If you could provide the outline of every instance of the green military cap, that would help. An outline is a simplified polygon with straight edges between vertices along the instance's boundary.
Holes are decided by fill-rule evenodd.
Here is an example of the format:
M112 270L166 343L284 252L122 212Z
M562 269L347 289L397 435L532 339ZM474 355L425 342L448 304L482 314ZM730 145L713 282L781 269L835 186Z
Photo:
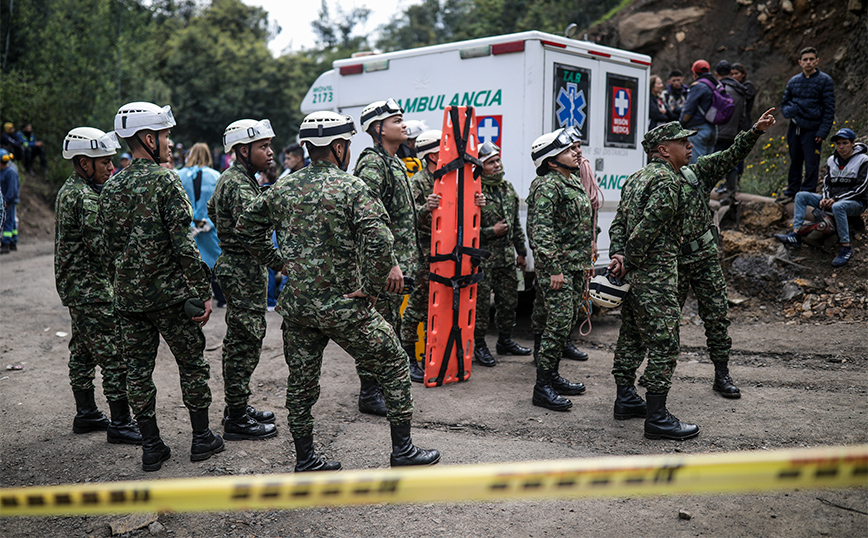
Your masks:
M679 121L673 121L668 123L660 125L645 134L642 144L644 150L649 153L661 143L668 141L676 140L689 137L695 135L697 131L689 129L683 129Z

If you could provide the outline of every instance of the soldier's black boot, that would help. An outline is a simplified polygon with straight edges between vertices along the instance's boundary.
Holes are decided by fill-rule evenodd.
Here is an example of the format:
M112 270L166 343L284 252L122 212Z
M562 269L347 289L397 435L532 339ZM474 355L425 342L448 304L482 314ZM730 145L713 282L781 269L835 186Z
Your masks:
M646 394L647 404L647 412L644 427L644 436L649 439L663 439L682 440L694 437L699 434L699 426L692 424L680 422L678 418L670 414L666 407L667 393L657 394L649 392Z
M169 459L171 455L170 447L162 441L155 417L141 418L137 422L142 438L142 469L145 471L156 471L160 469L163 462Z
M541 345L542 334L534 334L533 358L533 362L534 366L538 366L538 356Z
M713 390L719 392L724 398L737 399L741 396L739 388L735 386L729 372L727 363L723 362L715 362L715 377L713 385Z
M125 399L121 400L108 402L110 408L111 418L110 424L107 428L107 442L113 444L129 444L138 445L142 444L142 436L136 423L131 418L128 400Z
M328 461L315 453L312 435L305 437L294 437L293 439L296 451L297 461L295 468L295 472L333 471L342 469L341 463L334 461Z
M390 425L391 430L392 452L390 458L390 465L393 467L406 466L417 466L432 465L438 463L440 459L440 453L436 450L426 450L416 447L412 442L410 433L411 429L410 423L403 425Z
M255 409L252 405L247 405L246 410L248 415L258 422L265 424L273 424L275 421L275 414L270 411L262 411ZM224 424L229 414L229 408L224 406L224 412L222 421Z
M617 386L617 394L614 406L614 418L617 420L626 420L632 418L645 418L647 413L647 409L645 401L639 395L634 386Z
M223 423L225 440L255 440L271 438L277 435L277 430L275 425L270 423L261 423L253 418L248 412L248 408L246 405L238 408L229 408L228 414Z
M109 419L97 408L94 399L94 388L88 390L74 391L74 397L76 405L76 413L73 424L73 431L77 434L81 434L96 431L105 431L108 427L110 423Z
M484 338L480 338L475 341L474 357L479 364L486 367L492 367L496 365L496 362L485 342Z
M553 371L537 368L536 382L533 390L532 405L543 407L555 411L568 411L572 406L572 402L568 399L564 398L557 393L552 386L552 379Z
M585 386L582 382L572 383L559 375L558 369L555 369L552 374L551 381L551 385L557 394L562 395L582 395L586 390Z
M214 454L221 452L226 448L223 439L219 436L214 434L209 428L208 408L197 410L189 410L191 421L192 431L193 429L190 460L194 462L207 460Z
M509 355L526 356L531 354L532 350L522 346L512 340L510 334L501 333L496 344L496 352L500 355Z
M415 348L415 344L411 345L410 344L403 346L403 348L408 357L409 365L410 378L412 382L420 383L424 382L424 372L417 359Z
M589 357L588 354L576 348L571 339L567 338L563 353L563 358L580 361L587 361Z
M368 379L360 378L361 386L359 396L358 407L360 412L377 416L386 416L386 407L382 389L378 382Z

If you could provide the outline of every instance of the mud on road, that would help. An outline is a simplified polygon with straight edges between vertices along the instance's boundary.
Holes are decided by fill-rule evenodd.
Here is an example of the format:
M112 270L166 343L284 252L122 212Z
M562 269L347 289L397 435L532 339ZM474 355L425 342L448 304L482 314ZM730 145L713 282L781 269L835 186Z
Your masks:
M868 443L868 332L863 321L788 324L785 315L765 315L755 301L752 306L734 307L732 375L744 394L740 400L725 400L711 390L713 368L704 349L704 334L688 304L682 331L682 349L668 406L673 413L702 427L699 437L685 442L647 441L642 435L642 420L616 421L611 417L614 386L610 371L619 322L617 314L594 318L592 335L577 342L590 356L589 362L562 362L561 374L587 384L587 394L575 397L572 412L555 413L530 405L534 369L528 357L500 357L496 368L476 367L469 382L430 390L414 384L414 441L420 446L442 450L442 465L637 454L696 453ZM278 437L264 441L227 443L226 451L198 464L189 462L190 424L181 400L177 369L165 345L161 346L156 372L159 424L173 455L159 473L142 472L138 447L106 444L104 434L74 435L71 428L74 406L66 369L69 317L54 289L51 242L28 243L0 262L0 313L3 317L0 364L23 368L0 371L0 483L3 487L105 481L290 472L296 460L283 409L286 374L277 314L268 313L269 325L261 362L253 378L253 405L278 412ZM762 536L767 537L868 536L868 487L755 494L451 504L387 505L307 510L158 515L164 537L391 536ZM330 343L324 360L321 399L314 409L318 447L348 469L386 468L389 460L389 432L385 420L357 413L357 378L350 357ZM110 536L110 524L121 516L16 518L2 520L2 535L51 537ZM205 330L214 404L211 409L212 427L219 433L222 408L220 345L225 329L222 310L217 310ZM526 318L521 320L517 341L532 344ZM146 527L124 536L151 536ZM687 510L693 518L678 519L679 510ZM778 312L782 305L768 303L766 310ZM108 411L99 388L96 400Z

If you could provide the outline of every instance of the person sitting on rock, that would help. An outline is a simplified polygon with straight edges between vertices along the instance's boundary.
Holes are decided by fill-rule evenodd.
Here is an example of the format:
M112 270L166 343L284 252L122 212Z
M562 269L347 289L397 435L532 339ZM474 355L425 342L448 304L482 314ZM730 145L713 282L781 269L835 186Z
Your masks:
M827 162L827 170L823 183L822 194L804 191L796 193L793 223L793 231L786 234L775 234L775 238L790 247L801 247L803 237L797 232L803 225L807 205L827 211L831 210L840 244L837 255L832 262L832 266L839 267L847 263L853 254L849 232L848 216L858 216L863 212L868 204L868 145L855 142L855 133L847 128L842 128L831 138L837 149Z

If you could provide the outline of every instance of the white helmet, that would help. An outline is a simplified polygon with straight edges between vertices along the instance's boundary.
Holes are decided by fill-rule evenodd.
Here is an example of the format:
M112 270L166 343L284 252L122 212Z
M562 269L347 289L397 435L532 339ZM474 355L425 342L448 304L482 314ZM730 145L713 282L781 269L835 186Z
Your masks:
M422 120L406 120L405 123L406 130L408 139L415 139L419 137L422 133L429 130L429 128L426 123Z
M478 155L479 160L483 163L492 158L500 154L500 148L492 142L488 141L479 146Z
M275 135L268 119L259 120L247 119L242 119L234 122L227 126L224 132L223 138L224 152L228 154L236 144L242 143L247 144L258 140L274 138Z
M332 141L340 139L350 140L356 132L353 118L329 111L318 111L310 114L305 117L299 129L299 140L302 144L307 143L319 147L328 146Z
M533 142L531 150L532 150L531 156L533 160L535 167L539 168L546 159L551 157L555 157L567 149L572 145L573 141L570 135L565 133L563 129L558 130L545 134L539 137Z
M608 308L615 308L621 305L631 286L623 283L617 277L612 274L593 276L589 285L589 294L592 302L599 307Z
M159 131L170 128L176 125L170 106L160 107L152 103L144 102L132 102L120 107L115 117L114 123L115 131L120 138L131 138L138 132L142 130Z
M71 159L77 156L86 156L94 158L110 156L116 154L116 150L121 147L114 132L106 133L102 130L90 127L79 127L71 130L64 139L62 153L64 159Z
M383 120L399 114L403 114L403 110L400 106L394 99L391 98L385 101L377 101L370 104L363 109L360 120L362 125L363 132L367 132L372 123L379 120Z
M442 130L427 130L419 135L416 140L416 145L415 147L417 156L421 161L428 154L439 152L442 135Z

